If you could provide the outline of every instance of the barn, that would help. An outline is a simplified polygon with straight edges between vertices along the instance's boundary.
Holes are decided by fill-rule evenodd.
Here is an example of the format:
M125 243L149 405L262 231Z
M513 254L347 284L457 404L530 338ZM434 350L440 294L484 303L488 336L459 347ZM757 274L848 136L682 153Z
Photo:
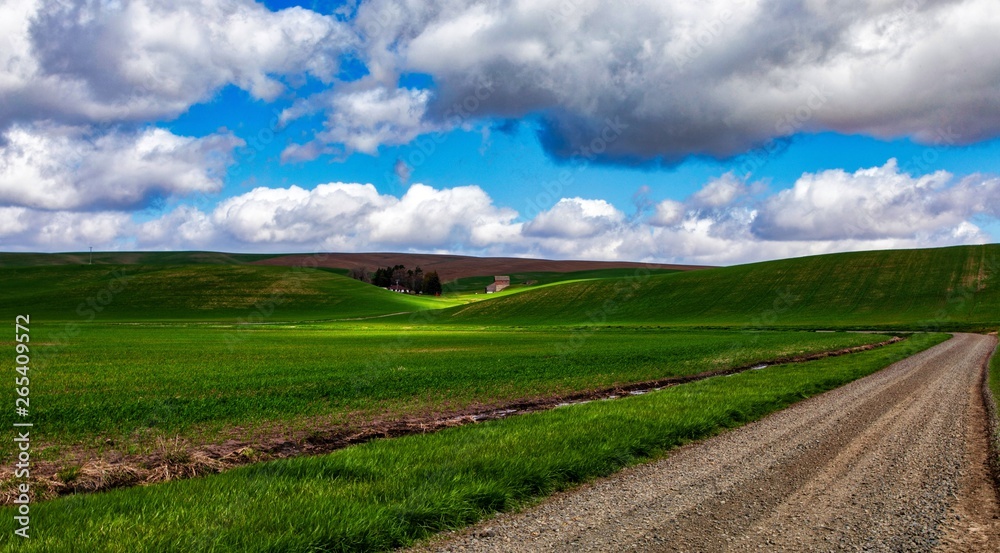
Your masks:
M485 293L489 294L491 293L498 292L510 286L510 276L494 276L494 282L486 287Z

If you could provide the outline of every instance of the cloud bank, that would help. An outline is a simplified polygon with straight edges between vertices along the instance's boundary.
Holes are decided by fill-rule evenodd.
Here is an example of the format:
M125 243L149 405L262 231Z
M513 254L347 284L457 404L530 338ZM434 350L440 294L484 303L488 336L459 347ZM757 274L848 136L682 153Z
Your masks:
M143 209L160 201L220 192L235 149L245 143L225 129L199 137L181 136L149 124L180 115L194 105L211 99L223 87L234 84L256 99L270 101L289 91L289 82L308 76L330 84L339 67L339 56L353 44L357 36L338 20L299 7L273 12L251 0L129 0L122 2L49 2L28 0L4 3L0 11L0 187L0 209L5 210L4 234L11 237L24 228L38 229L38 236L13 242L51 248L117 240L132 218L121 211Z
M782 0L681 2L638 0L624 4L587 0L526 0L502 2L372 0L361 4L351 24L370 74L355 87L324 94L332 127L355 130L320 134L316 139L367 152L379 145L407 143L416 132L490 118L536 118L543 146L555 157L567 159L588 149L610 121L618 117L628 130L593 155L596 160L630 163L674 163L694 154L726 158L801 132L859 133L882 138L907 137L929 144L967 144L1000 135L1000 62L992 47L1000 27L1000 14L991 0L860 2ZM414 72L431 75L435 84L429 99L397 86L400 74ZM379 101L382 117L373 117L369 94ZM389 108L407 98L407 110Z
M637 216L629 216L605 200L573 197L559 199L527 220L514 210L500 206L479 186L436 188L416 182L400 197L379 193L372 184L330 183L312 188L257 188L225 200L209 211L182 205L141 223L125 212L106 210L89 213L17 207L1 208L0 242L21 243L26 248L80 249L82 243L113 249L214 249L234 251L345 251L400 250L493 255L632 260L711 264L726 264L852 250L939 246L989 242L989 237L975 222L976 217L1000 215L1000 179L978 175L959 179L943 171L920 178L901 172L893 159L883 165L848 173L839 169L803 174L791 189L770 193L729 173L709 181L684 201L662 199Z
M296 7L273 12L250 0L147 0L47 3L29 0L3 6L0 51L0 137L16 124L94 125L147 122L173 118L231 84L267 102L289 92L289 83L311 76L328 88L295 103L282 114L282 122L323 111L327 123L310 140L289 146L282 158L287 162L311 160L322 155L375 154L381 146L407 144L419 135L510 118L534 120L543 147L555 158L568 159L582 154L601 162L673 164L696 154L727 158L796 134L829 131L886 138L905 137L932 144L966 144L1000 136L1000 60L992 49L1000 27L1000 12L991 0L836 1L770 0L683 2L634 0L625 4L586 0L517 0L513 2L370 0L347 19ZM357 61L365 71L353 80L338 74L343 55ZM404 75L425 74L431 82L425 88L401 85Z
M744 176L721 175L684 200L651 197L661 190L636 193L636 214L627 214L601 198L555 197L523 214L502 206L476 185L439 188L410 182L410 166L397 164L394 173L409 190L400 197L379 193L371 184L334 182L313 187L257 188L208 204L186 205L192 198L221 192L241 139L225 128L200 136L184 136L157 126L233 85L260 102L287 101L278 124L320 113L325 124L280 154L284 163L378 153L383 146L405 145L429 133L491 128L501 121L530 121L544 149L556 159L635 164L674 164L695 155L728 158L805 133L832 131L947 145L970 144L1000 135L1000 60L991 49L1000 30L1000 13L990 0L835 1L776 0L606 3L595 0L432 1L372 0L334 16L295 7L273 12L250 0L127 0L120 2L25 2L4 3L0 32L0 240L5 249L81 249L85 244L113 248L206 248L239 250L406 249L492 254L724 263L852 249L945 245L989 240L981 219L999 217L996 177L909 174L892 161L856 172L833 170L803 174L791 189L770 193ZM340 71L345 58L365 69L352 77ZM318 92L299 98L297 86L308 80Z

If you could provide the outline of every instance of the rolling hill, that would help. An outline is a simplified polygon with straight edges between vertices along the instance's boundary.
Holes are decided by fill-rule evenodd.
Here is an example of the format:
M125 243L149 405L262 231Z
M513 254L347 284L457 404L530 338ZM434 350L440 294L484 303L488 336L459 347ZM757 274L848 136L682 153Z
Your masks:
M272 266L338 269L345 274L354 268L365 268L373 272L376 268L401 264L409 268L421 267L425 272L437 271L444 282L471 277L484 277L503 274L560 273L617 269L640 269L684 271L706 268L696 265L651 264L619 261L554 260L525 258L482 257L451 255L381 252L377 253L253 254L241 254L200 251L178 251L174 252L94 252L92 260L95 265L211 264L242 265L246 264ZM66 253L0 253L0 268L55 265L82 265L91 263L90 252Z
M0 253L0 268L38 266L69 265L83 265L92 263L96 265L111 265L208 264L236 265L257 262L276 257L276 254L236 254L220 252L188 251L140 252L92 252L50 253Z
M393 253L365 254L236 254L220 252L182 251L174 252L93 252L55 253L0 253L0 315L29 312L40 319L61 320L147 321L152 320L258 320L275 321L362 318L448 307L463 301L396 294L345 277L351 268L401 264L441 271L444 279L462 277L445 288L455 291L477 291L493 280L493 273L508 273L519 276L518 287L529 281L535 285L575 278L614 277L648 265L625 262L556 261L546 260ZM696 268L687 266L649 265L651 271L666 272Z
M833 254L692 271L671 272L666 266L630 265L573 270L587 262L521 260L529 267L556 268L560 271L510 271L521 290L468 304L446 298L418 297L392 293L342 276L346 268L300 269L293 265L304 260L296 257L205 252L151 252L95 253L95 264L80 264L82 254L0 254L0 313L8 315L28 309L36 317L61 320L246 320L252 317L269 321L320 320L372 317L429 309L443 309L434 320L444 324L526 325L646 324L687 326L845 328L985 328L1000 325L1000 287L995 280L1000 268L1000 244L933 249L880 251ZM411 261L441 259L438 266L471 272L473 259L482 262L477 274L488 275L511 260L428 255ZM492 278L480 276L455 280L455 290L476 290ZM322 263L336 265L335 255L356 255L371 262L373 254L331 254Z
M640 273L623 279L601 279L557 284L483 302L451 308L438 320L451 323L501 324L661 324L695 326L780 327L841 327L950 328L993 327L1000 323L1000 286L996 277L1000 270L1000 244L929 249L858 252L808 257L662 275Z
M109 265L95 264L8 267L0 271L0 315L12 319L15 313L28 313L36 320L113 321L119 320L140 321L154 320L279 321L329 319L378 316L387 314L445 307L455 304L446 299L398 294L356 281L331 271L271 266L205 264L201 265Z
M378 267L402 264L409 268L421 267L425 272L437 270L443 282L472 277L540 273L561 273L618 269L640 269L686 271L706 268L696 265L652 264L618 261L549 260L545 259L492 257L480 257L453 255L401 253L326 253L316 255L300 254L275 256L253 262L262 265L301 265L305 263L317 263L320 267L352 269L357 268L366 268L371 271Z

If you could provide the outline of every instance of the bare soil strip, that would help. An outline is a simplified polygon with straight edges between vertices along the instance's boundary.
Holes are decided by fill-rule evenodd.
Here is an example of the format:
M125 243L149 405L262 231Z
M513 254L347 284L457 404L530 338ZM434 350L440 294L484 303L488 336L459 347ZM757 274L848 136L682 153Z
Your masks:
M631 268L638 271L653 269L670 269L685 271L710 268L707 266L607 261L550 260L525 258L482 258L466 256L404 253L319 253L315 254L296 254L282 255L250 263L264 265L340 268L352 269L361 268L372 270L381 267L402 264L408 267L420 267L426 272L437 271L444 282L466 277L489 275L506 275L525 272L569 272L600 269Z
M291 436L284 432L252 443L235 439L219 444L196 447L179 442L162 453L150 456L120 455L83 461L74 479L67 482L57 475L65 467L66 461L41 461L32 470L36 480L33 488L42 500L73 493L87 493L219 473L241 465L304 455L318 455L381 438L388 438L433 432L439 430L555 408L560 406L602 399L614 399L714 377L733 374L770 365L801 362L871 350L904 340L897 336L883 342L806 355L785 357L759 363L726 369L622 385L614 387L556 396L520 399L492 405L473 406L462 410L394 420L375 420L349 427L339 426L297 433ZM9 485L0 489L0 505L11 505L16 497L15 489ZM9 470L0 469L0 481L7 480L11 482Z
M986 361L996 344L996 336L960 335L869 376L722 435L682 448L665 460L630 469L558 496L522 513L502 515L460 533L439 537L415 550L424 551L890 551L1000 551L1000 508L987 471L987 438L980 384Z

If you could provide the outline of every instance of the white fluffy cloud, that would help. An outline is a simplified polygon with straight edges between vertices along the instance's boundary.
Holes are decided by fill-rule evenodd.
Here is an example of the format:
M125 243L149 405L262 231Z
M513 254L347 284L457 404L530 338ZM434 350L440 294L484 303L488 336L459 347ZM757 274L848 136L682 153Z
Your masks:
M49 120L68 124L145 121L178 115L231 82L257 98L271 100L284 91L283 77L310 74L329 81L337 69L337 57L355 41L354 34L336 20L299 7L273 12L250 0L127 0L123 2L47 2L29 0L3 3L0 25L0 66L5 68L0 77L0 130L18 122Z
M213 212L212 220L216 227L245 243L315 243L364 231L359 225L372 211L385 208L387 201L370 185L334 183L321 185L312 190L306 190L296 186L288 188L257 188L247 193L224 200Z
M305 245L352 250L378 248L475 248L484 247L517 233L516 212L496 207L489 196L477 186L466 186L440 190L421 184L413 184L401 198L380 194L372 184L330 183L307 190L294 186L287 188L257 188L245 194L224 200L211 214L211 220L217 230L244 244L286 244L297 247Z
M685 205L675 200L666 199L656 204L654 208L654 214L648 219L648 224L657 227L673 226L680 222L683 218L685 211Z
M440 128L424 120L430 95L429 91L414 89L392 89L380 86L375 88L360 88L334 91L313 97L290 108L282 114L282 121L288 121L315 110L325 110L329 113L324 130L317 134L315 140L304 145L294 144L288 146L282 154L282 161L308 161L324 153L337 153L327 145L341 146L346 154L357 152L375 154L381 145L396 145L408 143L419 135Z
M952 174L942 171L917 178L900 172L896 160L892 158L884 166L858 170L852 174L837 169L803 175L791 189L784 190L764 202L752 228L756 237L771 240L899 239L918 235L945 232L958 233L960 227L972 217L981 214L1000 215L1000 179L972 176L956 182Z
M373 0L362 4L352 25L360 34L372 86L392 87L402 72L426 72L434 77L435 95L427 105L427 119L441 123L460 104L475 97L470 118L539 116L543 143L554 156L571 157L603 133L609 119L620 117L627 130L609 142L600 156L609 160L674 162L694 153L728 157L796 132L835 131L885 137L911 136L928 143L968 143L1000 135L1000 61L992 48L1000 28L1000 13L993 0L956 0L945 2L888 2L877 0L848 3L826 0L668 2L645 0L622 3L593 0L522 0L510 2ZM369 132L367 147L375 145L381 135Z
M223 200L211 211L183 205L149 221L139 222L123 211L46 211L23 207L0 207L0 245L5 249L83 250L91 244L100 249L209 249L229 251L411 251L562 258L639 260L686 263L725 264L853 250L928 247L987 242L990 238L973 222L978 215L1000 215L1000 181L980 176L957 180L941 173L919 178L900 173L894 162L853 173L834 171L803 175L792 188L773 194L723 194L730 202L715 201L721 188L745 185L725 175L710 181L684 201L663 200L644 218L631 218L604 200L565 197L527 221L520 221L517 212L496 205L487 193L475 185L440 189L415 183L400 197L380 193L372 184L330 183L312 188L260 188Z
M0 207L0 248L6 251L27 250L57 251L62 250L84 251L91 245L100 248L116 249L120 247L125 235L132 228L131 215L120 212L104 212L88 213L61 211L57 212L36 210L23 207Z
M338 57L353 45L357 37L344 23L306 9L294 8L273 12L251 0L127 0L119 2L51 2L24 0L0 5L0 163L0 205L49 210L123 210L143 208L156 199L220 191L234 148L244 143L226 130L193 139L145 124L177 116L231 84L244 89L255 98L270 101L286 90L286 82L308 75L330 83L338 69Z
M236 242L227 242L217 229L210 216L193 207L184 205L158 218L139 224L130 224L120 230L124 238L139 237L139 246L163 249L225 249L236 246Z
M132 133L113 131L93 136L86 128L49 125L29 126L18 125L0 136L0 204L53 210L131 209L144 207L154 198L218 192L226 169L232 162L232 151L244 142L226 132L199 138L177 136L165 130L154 128Z
M560 199L551 209L539 213L535 218L525 225L524 232L525 236L539 238L558 238L574 240L583 240L603 234L621 225L625 218L624 214L604 200L581 199L577 197Z
M516 243L522 253L541 256L660 261L711 264L725 264L854 250L929 247L988 242L991 238L973 222L978 215L1000 215L1000 179L975 175L959 180L944 172L918 177L900 172L894 159L884 165L848 173L839 169L801 176L792 188L763 196L761 188L726 174L710 181L684 201L667 199L655 204L645 221L627 221L624 214L601 200L564 199L525 225L522 239ZM606 206L605 210L584 210L582 205Z
M721 177L710 181L701 189L693 195L689 201L693 206L712 209L731 205L739 198L748 194L750 190L747 184L730 172L725 174Z

